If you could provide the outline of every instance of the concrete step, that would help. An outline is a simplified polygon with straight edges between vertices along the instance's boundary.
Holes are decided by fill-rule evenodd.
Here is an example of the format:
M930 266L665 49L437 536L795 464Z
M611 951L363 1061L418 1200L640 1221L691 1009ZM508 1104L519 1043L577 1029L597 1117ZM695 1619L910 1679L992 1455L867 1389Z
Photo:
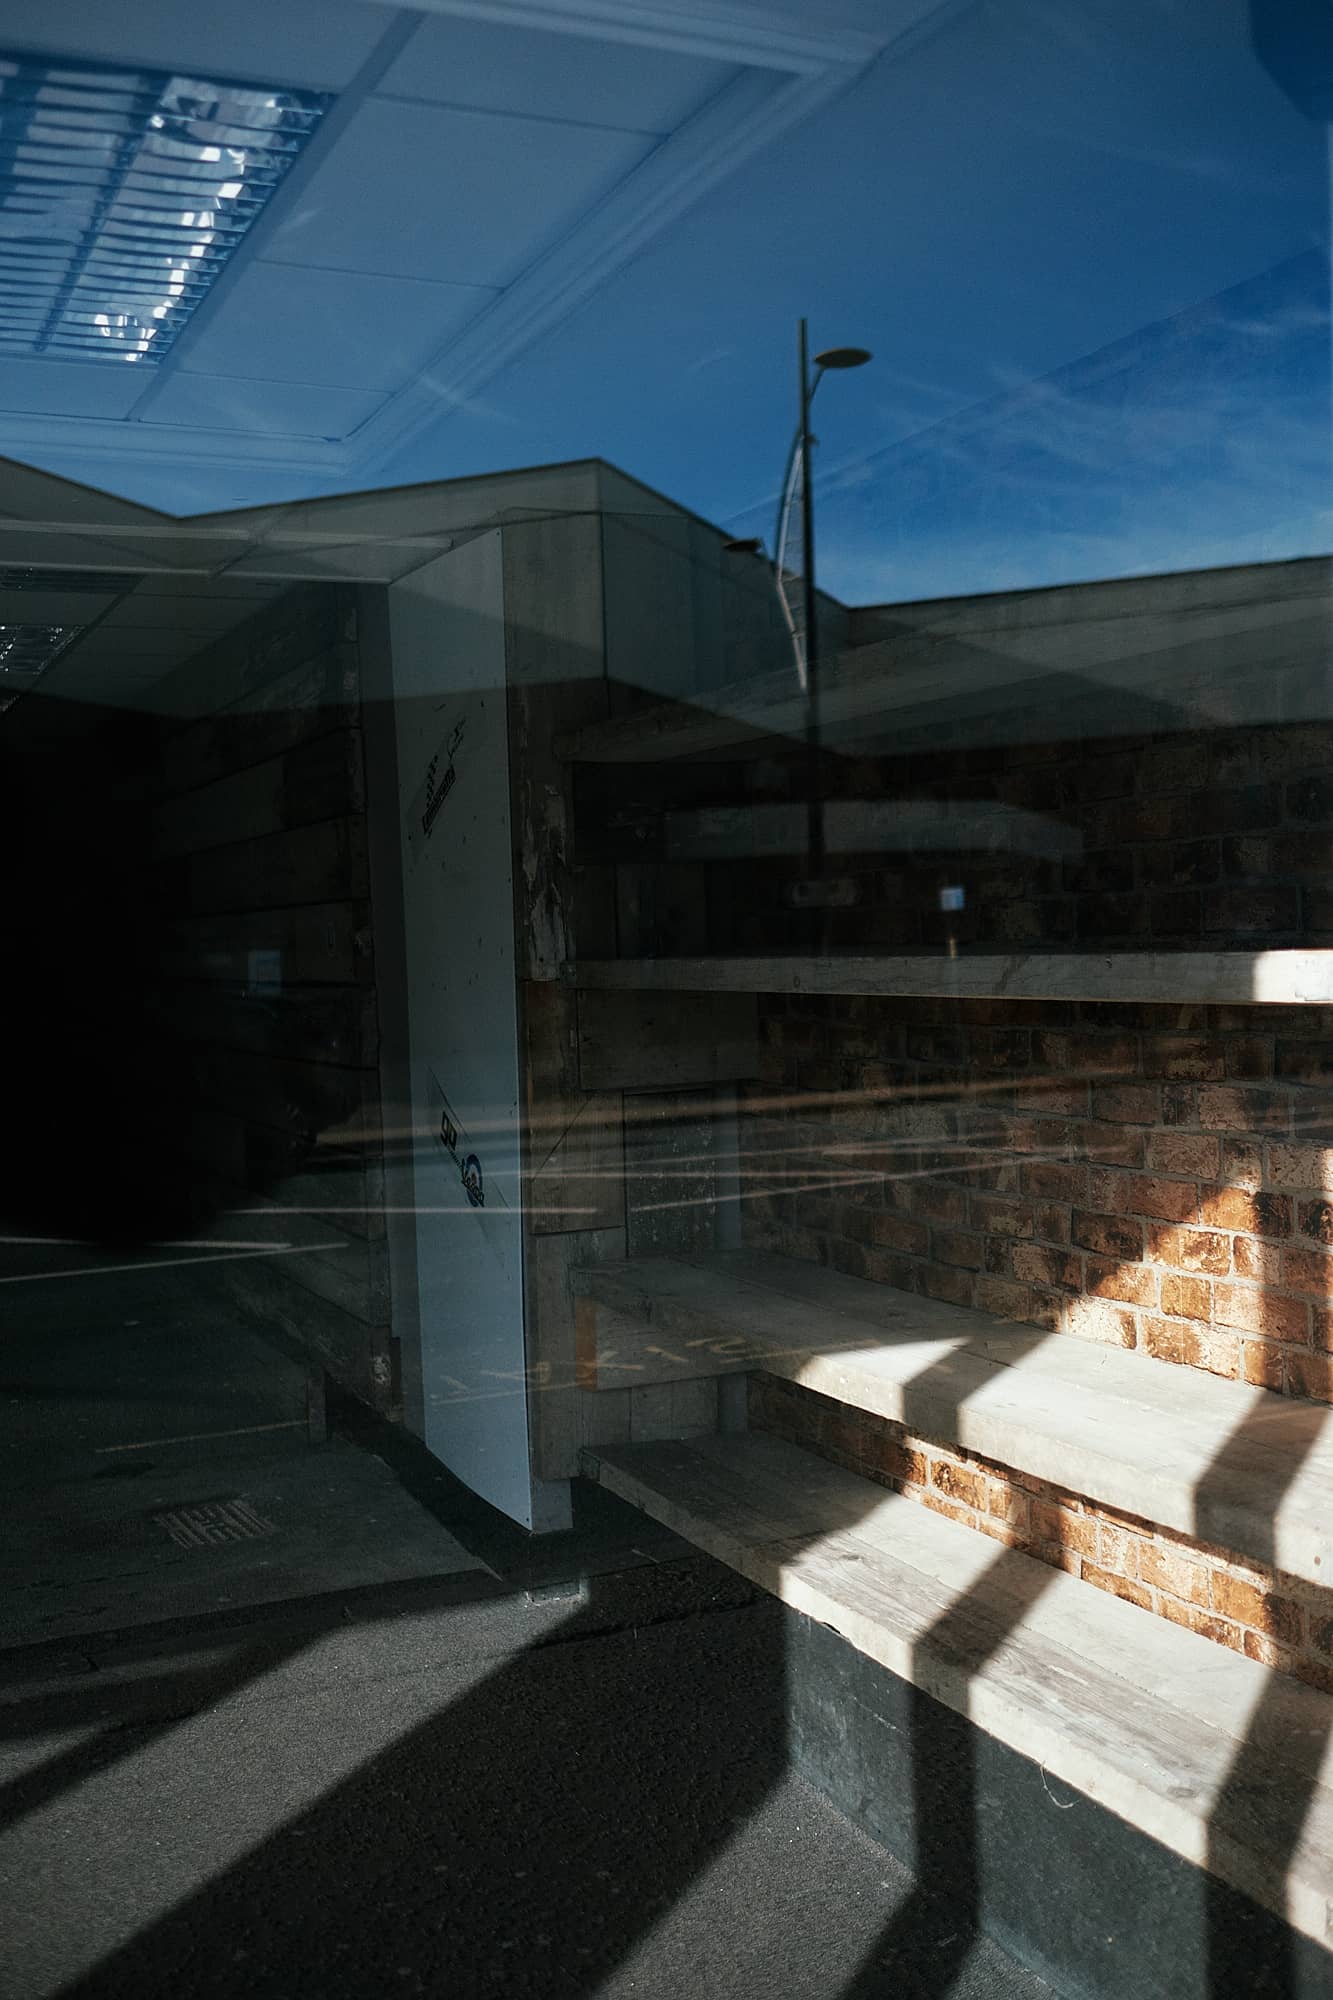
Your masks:
M586 1474L778 1597L783 1603L1021 1758L1153 1843L1147 1854L1179 1857L1323 1948L1333 1919L1333 1701L1311 1689L975 1533L777 1439L750 1436L586 1449ZM1309 1983L1280 1990L1323 1994L1333 1957L1312 1953ZM1164 1993L1194 1992L1192 1981L1167 1974ZM1040 1901L1049 1886L1032 1880L1027 1893ZM1264 1991L1241 1980L1231 1991Z
M624 1387L762 1369L882 1418L1137 1517L1322 1585L1333 1578L1333 1432L1327 1408L1076 1336L1047 1333L764 1252L730 1251L609 1263L574 1272L579 1380L585 1388Z

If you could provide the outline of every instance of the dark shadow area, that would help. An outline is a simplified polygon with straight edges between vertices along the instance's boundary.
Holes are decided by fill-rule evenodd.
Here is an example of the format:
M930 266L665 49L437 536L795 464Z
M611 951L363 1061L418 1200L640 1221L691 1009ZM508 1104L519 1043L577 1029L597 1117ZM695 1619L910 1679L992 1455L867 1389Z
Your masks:
M987 1924L981 1870L980 1821L989 1804L980 1797L975 1766L975 1730L965 1714L932 1698L922 1683L939 1685L942 1677L968 1683L1011 1633L1051 1580L1033 1567L1010 1576L1014 1566L998 1555L993 1570L938 1619L917 1649L925 1666L920 1679L909 1683L913 1890L875 1945L856 1979L845 1989L844 2000L879 2000L894 1980L909 1979L914 2000L947 2000L967 1957Z
M1299 1847L1305 1819L1318 1786L1333 1724L1328 1702L1317 1719L1311 1701L1293 1702L1296 1691L1282 1672L1272 1670L1210 1814L1205 1949L1209 2000L1233 1993L1238 1943L1233 1898L1212 1868L1222 1861L1234 1833L1255 1840L1257 1808L1266 1863L1276 1881L1284 1879ZM1238 1485L1253 1493L1256 1477L1265 1479L1262 1507L1268 1523L1267 1545L1255 1548L1252 1519L1247 1553L1278 1570L1277 1522L1283 1494L1331 1418L1327 1408L1295 1405L1287 1409L1258 1408L1239 1425L1196 1490L1197 1531L1203 1539L1225 1542L1223 1526ZM1309 1950L1290 1928L1280 1925L1267 1936L1262 1992L1276 2000L1304 2000L1302 1961ZM1288 1454L1280 1466L1271 1450L1256 1458L1250 1443L1271 1437L1278 1428ZM1276 1759L1289 1774L1285 1789L1276 1797L1270 1780Z
M787 1767L780 1608L771 1602L737 1605L734 1579L720 1575L715 1603L696 1573L663 1571L593 1582L585 1601L533 1644L489 1642L501 1654L478 1685L466 1656L451 1658L445 1632L430 1664L439 1699L434 1713L221 1875L63 1991L68 1995L270 1992L334 1996L382 1991L590 1995L665 1915L780 1781ZM312 1788L318 1790L317 1730L308 1745Z
M158 953L157 912L148 863L147 795L142 783L143 731L132 716L87 709L76 717L53 715L56 726L17 746L0 730L0 838L6 863L8 969L0 996L0 1036L18 1059L10 1064L6 1086L8 1134L0 1177L0 1213L35 1231L121 1247L190 1232L206 1211L180 1168L193 1089L183 1056L152 1019L150 969Z

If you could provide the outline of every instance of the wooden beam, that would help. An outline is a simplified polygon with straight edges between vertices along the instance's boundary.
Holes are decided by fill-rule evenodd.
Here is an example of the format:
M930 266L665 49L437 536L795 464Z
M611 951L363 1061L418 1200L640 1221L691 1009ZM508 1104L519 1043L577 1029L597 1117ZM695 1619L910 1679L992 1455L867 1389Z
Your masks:
M1280 949L1215 952L1167 952L978 954L974 956L888 955L669 957L584 961L565 965L564 980L584 991L609 990L668 993L769 993L1117 1002L1158 1003L1324 1005L1333 1002L1333 950Z
M740 1251L643 1259L574 1273L579 1381L590 1388L653 1384L759 1368L929 1438L1182 1533L1274 1565L1317 1585L1333 1573L1333 1443L1325 1408L1072 1335L1053 1334L832 1272L798 1260Z

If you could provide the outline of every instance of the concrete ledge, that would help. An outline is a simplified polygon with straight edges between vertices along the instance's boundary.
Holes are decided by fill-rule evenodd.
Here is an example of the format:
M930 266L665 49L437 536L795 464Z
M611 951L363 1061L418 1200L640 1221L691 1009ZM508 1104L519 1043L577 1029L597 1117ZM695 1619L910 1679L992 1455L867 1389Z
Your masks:
M978 1928L1061 1994L1120 2000L1326 2000L1333 1994L1333 1956L1203 1868L1172 1853L1127 1822L865 1655L818 1620L783 1610L790 1761L838 1807L912 1872L915 1892L875 1951L874 1969L886 1994L919 1962L929 1967L932 1995L945 1993Z
M1317 1584L1333 1584L1333 1413L1328 1408L1074 1336L1051 1334L758 1251L735 1251L607 1264L574 1272L580 1382L593 1389L763 1369L931 1438Z
M1333 950L1288 949L1267 951L980 954L952 959L927 954L881 955L682 957L583 961L563 967L563 980L582 989L743 992L1105 1002L1294 1005L1333 1003Z
M1079 1795L1323 1946L1333 1933L1333 1707L1327 1697L1105 1593L1016 1553L776 1439L752 1436L586 1450L587 1474L772 1593L794 1611L839 1635L852 1648Z

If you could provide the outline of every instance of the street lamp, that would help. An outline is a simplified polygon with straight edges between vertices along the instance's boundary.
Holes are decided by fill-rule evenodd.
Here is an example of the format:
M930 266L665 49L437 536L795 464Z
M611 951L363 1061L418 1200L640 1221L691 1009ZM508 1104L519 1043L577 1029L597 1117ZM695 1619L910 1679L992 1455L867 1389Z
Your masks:
M798 326L799 418L783 472L772 571L781 607L791 636L799 680L806 699L808 871L812 882L822 874L825 859L823 810L819 784L819 658L811 454L815 440L810 429L810 407L824 372L857 368L872 360L869 350L851 345L826 349L815 356L812 376L808 355L807 321L802 317ZM794 490L794 475L800 471L802 557L802 633L798 632L786 588L786 559ZM748 537L725 541L725 553L764 555L762 538ZM809 907L817 907L820 893L815 888L806 899Z
M816 355L813 378L809 367L807 321L801 318L798 331L799 419L784 475L777 548L778 584L785 605L782 566L793 469L800 463L804 648L803 673L806 698L808 868L813 879L822 873L825 859L824 820L819 780L820 723L819 700L819 649L811 456L814 440L810 428L810 407L824 372L860 367L872 358L867 349L851 346L831 348ZM803 663L798 649L798 670Z

